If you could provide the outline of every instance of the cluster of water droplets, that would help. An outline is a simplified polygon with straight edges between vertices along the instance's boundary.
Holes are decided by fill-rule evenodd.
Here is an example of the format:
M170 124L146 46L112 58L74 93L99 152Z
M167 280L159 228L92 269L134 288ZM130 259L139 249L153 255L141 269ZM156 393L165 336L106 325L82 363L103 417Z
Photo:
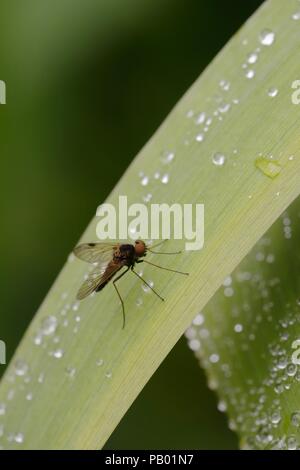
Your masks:
M0 449L20 447L26 440L26 436L22 428L22 422L19 429L11 429L10 422L6 420L10 413L10 407L14 408L16 403L23 408L38 399L40 387L47 384L47 379L57 367L61 369L66 381L75 382L77 375L77 371L76 367L68 357L67 351L64 345L69 343L69 339L78 332L78 328L82 320L80 313L80 303L77 301L69 302L70 293L64 292L61 296L61 307L58 312L50 314L41 319L32 338L32 342L33 348L36 348L35 355L39 354L43 354L52 361L54 368L47 369L47 374L44 370L40 370L35 366L31 366L29 361L19 357L14 361L13 366L6 375L4 379L7 387L8 385L6 396L0 403ZM95 362L95 372L99 369L104 377L108 380L112 378L112 373L110 369L105 368L105 363L104 359L100 357ZM73 263L73 257L69 257L69 261Z
M272 46L275 40L275 34L272 30L268 29L263 29L260 33L258 37L258 42L254 49L247 53L244 63L242 64L242 68L244 71L245 77L250 80L256 76L256 67L260 60L260 55L264 53L263 49ZM276 88L272 87L269 91L269 96L276 96L278 91ZM244 39L242 43L244 46L248 46L248 40Z
M156 195L159 184L162 188L171 181L172 166L176 160L176 153L174 149L163 149L158 155L156 159L157 163L156 168L152 173L145 174L144 170L138 173L139 184L143 188L140 197L140 202L147 205L157 202L155 199L155 193ZM137 270L138 274L144 278L147 284L141 282L141 292L137 297L135 303L137 308L142 307L144 303L144 295L150 293L152 288L154 287L154 282L148 275L143 269ZM132 226L129 230L132 238L135 238L136 229ZM149 245L153 244L153 240L147 240L147 244Z
M148 192L145 192L142 197L143 202L150 202L152 198L151 188L155 187L158 182L163 185L168 185L170 178L169 168L170 170L170 164L174 161L175 157L175 152L170 150L161 152L159 164L156 170L151 174L146 174L142 171L140 171L138 177L139 177L140 185L144 188L148 190Z
M184 144L189 145L193 142L200 144L205 141L211 130L219 121L223 121L228 113L230 113L234 106L239 105L239 100L235 95L229 80L222 78L220 80L213 96L208 99L207 109L198 111L193 110L191 109L186 112L186 117L193 125L192 129L188 130L184 138ZM211 156L212 163L217 166L224 166L227 157L220 151L216 150Z
M237 432L244 437L243 447L265 449L300 449L300 406L296 405L300 392L300 285L299 281L300 263L297 253L297 243L291 235L292 230L300 235L299 199L280 218L267 234L260 240L247 257L233 273L225 278L216 296L207 306L204 311L198 314L185 334L190 348L195 354L207 372L209 388L217 391L220 398L218 406L219 411L229 413L229 428ZM296 274L287 284L287 278L290 270Z
M193 140L198 144L204 143L210 131L219 121L223 121L232 111L236 105L240 103L241 99L237 97L234 91L234 84L224 77L219 80L218 86L213 95L207 98L207 107L200 110L189 109L186 113L186 118L195 125L193 130L189 129L184 138L184 143L189 146ZM260 62L262 62L264 56L276 41L276 33L270 29L266 28L258 33L256 45L255 43L249 51L249 42L246 38L242 42L242 47L247 49L244 62L242 64L242 69L246 78L250 80L255 78L257 74L257 68ZM217 167L223 167L227 161L232 161L232 165L236 167L236 162L235 157L238 152L236 148L232 149L229 153L217 148L210 156L213 165ZM268 97L275 98L279 92L278 88L274 85L268 87L266 93Z

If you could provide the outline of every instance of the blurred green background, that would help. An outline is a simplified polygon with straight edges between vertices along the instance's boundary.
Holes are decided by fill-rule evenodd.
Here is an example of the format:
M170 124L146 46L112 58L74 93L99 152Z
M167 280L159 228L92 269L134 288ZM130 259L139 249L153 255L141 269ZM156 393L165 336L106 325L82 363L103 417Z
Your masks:
M257 0L101 0L3 0L1 4L0 27L0 78L7 84L7 104L0 106L0 154L1 158L0 189L1 228L0 337L7 344L7 361L11 357L27 326L73 247L100 203L104 200L135 155L151 136L177 101L227 41L263 1ZM141 448L237 448L237 437L228 430L225 417L216 410L217 398L207 389L204 375L182 338L140 395L107 443L108 449ZM1 375L6 366L0 366Z

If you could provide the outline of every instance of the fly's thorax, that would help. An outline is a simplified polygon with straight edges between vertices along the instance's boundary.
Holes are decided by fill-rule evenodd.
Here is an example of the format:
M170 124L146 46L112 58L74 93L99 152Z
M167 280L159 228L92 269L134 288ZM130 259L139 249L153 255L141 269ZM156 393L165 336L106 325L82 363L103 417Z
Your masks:
M130 244L121 244L118 248L114 253L114 260L120 262L126 262L126 264L131 264L133 261L135 257L135 253L134 246Z

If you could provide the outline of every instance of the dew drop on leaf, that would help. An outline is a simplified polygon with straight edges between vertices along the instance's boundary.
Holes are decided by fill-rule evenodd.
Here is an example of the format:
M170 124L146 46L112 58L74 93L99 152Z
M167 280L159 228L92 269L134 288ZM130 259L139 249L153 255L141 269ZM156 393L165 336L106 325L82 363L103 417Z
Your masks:
M29 368L27 363L24 361L20 359L19 359L15 362L14 366L15 370L15 374L18 376L23 376L27 373Z
M217 166L223 166L225 163L226 159L225 155L219 152L217 152L213 155L212 160L213 164Z
M270 46L274 43L275 37L275 33L271 30L269 29L265 29L260 33L259 37L260 43L265 46Z
M276 97L278 94L278 89L274 87L271 87L268 91L268 96L272 98Z
M258 169L262 171L262 173L269 177L273 179L280 174L282 168L279 162L275 160L271 160L267 158L264 157L260 157L255 160L255 165Z

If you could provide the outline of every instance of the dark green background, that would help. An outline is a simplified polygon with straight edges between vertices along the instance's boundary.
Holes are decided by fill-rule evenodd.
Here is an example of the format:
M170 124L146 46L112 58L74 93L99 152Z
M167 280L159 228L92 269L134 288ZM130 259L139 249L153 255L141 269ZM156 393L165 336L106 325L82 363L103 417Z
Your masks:
M60 0L6 0L1 2L0 29L0 79L7 83L7 106L0 106L0 207L1 213L0 338L6 342L9 360L24 331L67 257L100 203L105 199L134 156L153 133L177 101L226 42L262 2L258 0ZM107 443L107 448L237 448L237 439L228 429L225 418L216 409L216 397L206 387L204 376L182 338L150 381Z

